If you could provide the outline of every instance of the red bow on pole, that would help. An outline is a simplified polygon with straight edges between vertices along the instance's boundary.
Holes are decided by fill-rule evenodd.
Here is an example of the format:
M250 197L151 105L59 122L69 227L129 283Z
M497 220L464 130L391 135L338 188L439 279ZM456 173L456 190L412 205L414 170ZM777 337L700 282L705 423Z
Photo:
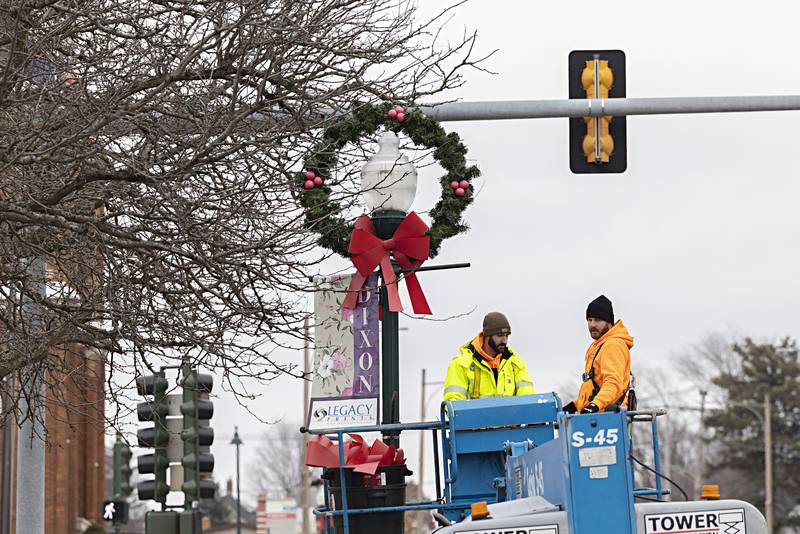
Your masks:
M391 263L390 253L394 257L401 269L410 269L419 267L429 256L429 236L424 235L429 227L412 211L400 224L390 239L383 240L376 236L372 221L367 215L363 215L356 221L349 246L352 261L358 271L353 277L343 304L344 308L352 309L356 306L358 293L362 288L367 276L380 266L387 289L390 312L400 312L403 308L400 300L395 273ZM415 273L411 272L404 275L414 314L432 315L431 311Z

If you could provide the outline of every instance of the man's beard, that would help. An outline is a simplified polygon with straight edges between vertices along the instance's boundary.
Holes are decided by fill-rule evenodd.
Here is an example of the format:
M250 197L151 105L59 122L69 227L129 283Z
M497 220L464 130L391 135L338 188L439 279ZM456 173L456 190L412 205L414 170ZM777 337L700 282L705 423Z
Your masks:
M507 345L501 343L499 345L495 343L493 339L489 338L489 345L496 353L500 354L504 353L507 347Z
M590 334L593 339L598 339L604 335L610 328L610 325L603 330L599 329L600 328L594 329L590 329Z

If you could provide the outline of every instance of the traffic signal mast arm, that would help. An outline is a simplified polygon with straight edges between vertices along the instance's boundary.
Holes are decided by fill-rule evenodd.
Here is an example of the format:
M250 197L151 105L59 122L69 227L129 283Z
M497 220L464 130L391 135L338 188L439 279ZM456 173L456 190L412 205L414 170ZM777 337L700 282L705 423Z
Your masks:
M541 118L580 118L585 117L709 113L800 110L800 95L778 95L772 96L636 98L541 100L505 101L452 102L435 105L423 105L418 108L428 116L440 122L486 120L532 119Z

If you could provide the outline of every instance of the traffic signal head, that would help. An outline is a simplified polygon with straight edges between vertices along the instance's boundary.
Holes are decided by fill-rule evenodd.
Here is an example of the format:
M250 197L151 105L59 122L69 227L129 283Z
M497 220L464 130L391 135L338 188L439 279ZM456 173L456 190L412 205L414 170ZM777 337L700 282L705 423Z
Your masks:
M137 430L138 445L141 447L150 448L162 448L167 446L169 442L169 433L165 427L161 426L157 423L155 427L143 428Z
M164 503L169 492L169 486L163 481L155 479L148 480L139 482L137 486L138 500L154 500L161 503Z
M137 390L139 394L143 396L148 395L163 395L168 388L168 382L163 372L152 375L144 375L136 378Z
M626 117L591 116L570 119L570 168L573 173L620 173L625 171L627 166ZM625 54L619 50L602 50L600 51L572 51L569 56L569 98L574 99L604 99L625 97Z
M153 427L141 428L137 430L137 436L139 447L154 448L153 454L142 455L137 458L139 472L144 474L151 473L155 475L154 479L140 482L137 487L139 499L144 500L152 499L164 504L169 489L166 483L166 472L169 466L166 449L170 438L166 423L168 410L166 392L168 388L168 382L163 371L156 374L137 378L137 389L141 395L154 395L153 402L145 401L137 405L137 415L140 421L153 422Z
M128 496L133 492L130 483L131 470L130 463L132 454L129 446L122 440L119 434L113 448L113 461L114 473L113 471L114 494L115 498Z
M184 452L181 462L184 469L184 481L182 488L187 503L200 499L213 497L215 490L213 481L203 478L202 474L212 472L214 467L214 458L212 454L200 451L200 447L209 447L213 442L213 429L208 426L203 426L204 422L210 420L213 415L213 403L209 400L203 398L213 389L213 376L201 374L186 364L182 368L183 380L181 384L183 388L183 401L181 405L181 412L183 416L183 429L180 436L184 442Z
M165 471L169 466L169 461L165 455L155 454L149 454L145 455L141 455L137 457L137 466L140 474L158 473L160 471Z

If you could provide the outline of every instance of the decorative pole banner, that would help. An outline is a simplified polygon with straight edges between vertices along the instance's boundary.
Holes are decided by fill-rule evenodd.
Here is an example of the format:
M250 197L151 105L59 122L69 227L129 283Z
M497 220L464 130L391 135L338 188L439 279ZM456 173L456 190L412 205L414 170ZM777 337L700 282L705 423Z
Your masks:
M364 279L362 287L355 295L353 308L342 307L354 276L350 275L329 278L319 283L315 292L315 321L314 336L315 342L312 390L307 427L312 430L324 428L343 428L376 425L379 421L380 371L378 308L378 273L373 273Z
M411 212L403 220L390 239L383 240L376 236L374 226L369 216L363 215L356 220L349 247L352 261L357 270L348 289L348 294L343 303L345 308L354 309L358 292L369 275L380 265L388 296L389 310L393 312L401 312L403 308L400 300L395 273L391 263L391 252L401 269L411 269L420 267L429 256L430 244L430 237L425 235L429 228L415 212ZM405 275L406 284L414 313L428 315L432 313L415 273L411 272Z

